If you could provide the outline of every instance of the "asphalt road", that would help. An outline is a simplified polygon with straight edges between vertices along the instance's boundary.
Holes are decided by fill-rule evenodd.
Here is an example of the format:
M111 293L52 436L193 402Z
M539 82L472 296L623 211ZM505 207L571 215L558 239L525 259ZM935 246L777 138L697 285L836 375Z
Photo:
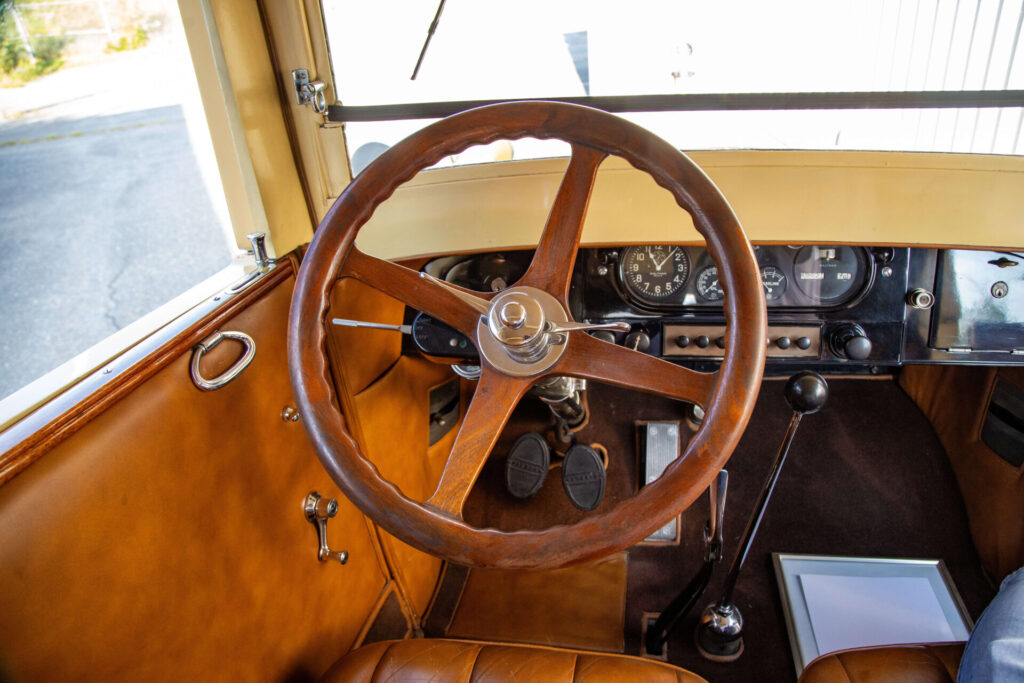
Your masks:
M228 265L231 255L195 161L181 106L165 106L120 114L24 123L0 123L0 399L6 396Z

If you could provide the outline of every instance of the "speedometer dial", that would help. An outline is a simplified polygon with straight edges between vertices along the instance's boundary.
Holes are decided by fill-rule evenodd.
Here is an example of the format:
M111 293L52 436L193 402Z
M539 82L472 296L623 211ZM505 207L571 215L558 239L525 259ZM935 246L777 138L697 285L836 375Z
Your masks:
M620 278L627 290L641 301L659 302L681 291L688 278L690 267L689 259L685 251L679 246L633 246L626 249L620 264Z
M829 304L840 302L849 298L862 280L862 272L866 269L860 250L845 246L805 246L798 251L794 260L793 272L796 284L802 293L818 303Z

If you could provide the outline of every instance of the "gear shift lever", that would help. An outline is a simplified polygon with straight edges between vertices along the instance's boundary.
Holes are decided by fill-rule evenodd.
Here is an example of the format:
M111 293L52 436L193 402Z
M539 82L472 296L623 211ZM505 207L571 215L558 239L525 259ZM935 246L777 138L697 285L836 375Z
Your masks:
M785 387L785 397L793 412L789 425L758 499L753 512L744 530L741 542L730 568L721 598L706 608L702 614L696 633L697 648L704 657L713 661L726 662L736 660L743 653L743 620L739 610L731 600L739 573L744 563L763 517L769 500L802 417L820 410L828 398L828 387L826 381L817 373L805 371L791 377Z

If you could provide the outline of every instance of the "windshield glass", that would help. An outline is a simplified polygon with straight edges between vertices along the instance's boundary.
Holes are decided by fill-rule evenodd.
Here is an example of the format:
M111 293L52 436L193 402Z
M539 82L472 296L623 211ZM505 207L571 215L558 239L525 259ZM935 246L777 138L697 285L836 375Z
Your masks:
M422 0L323 0L339 102L345 107L430 102L526 98L721 93L802 93L1015 90L1024 87L1024 56L1019 46L1024 4L1007 0L884 3L795 1L783 4L746 1L692 3L664 0L617 2L521 0L513 4L464 0L446 0L414 81L411 77L439 5ZM684 149L848 149L1021 154L1022 107L999 108L885 109L666 112L622 114ZM346 131L354 158L365 145L389 146L428 121L350 122ZM553 143L515 143L514 157L564 154L566 148Z

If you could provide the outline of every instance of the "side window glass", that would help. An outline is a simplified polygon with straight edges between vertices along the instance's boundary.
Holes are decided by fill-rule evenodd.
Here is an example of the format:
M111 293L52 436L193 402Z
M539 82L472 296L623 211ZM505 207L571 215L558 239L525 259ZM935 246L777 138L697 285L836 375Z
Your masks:
M68 0L64 2L0 1L0 219L0 400L229 266L236 248L177 3L172 0Z

